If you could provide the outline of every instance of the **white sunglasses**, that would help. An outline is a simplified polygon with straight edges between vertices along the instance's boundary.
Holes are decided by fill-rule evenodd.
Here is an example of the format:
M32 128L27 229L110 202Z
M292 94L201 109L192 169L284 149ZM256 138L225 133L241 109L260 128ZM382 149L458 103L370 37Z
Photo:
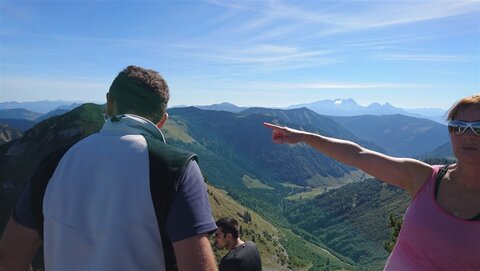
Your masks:
M469 127L475 135L480 136L480 122L468 122L453 120L452 120L448 122L448 128L451 133L453 132L456 135L460 135L464 133Z

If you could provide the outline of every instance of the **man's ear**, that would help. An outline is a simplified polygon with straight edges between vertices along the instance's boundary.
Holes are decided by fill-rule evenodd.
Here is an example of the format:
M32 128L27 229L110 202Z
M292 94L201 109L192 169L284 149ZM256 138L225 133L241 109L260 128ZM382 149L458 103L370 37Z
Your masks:
M169 113L165 112L162 118L156 125L158 128L161 128L167 120L168 118L168 114Z
M226 239L229 240L233 240L234 239L232 233L227 233L226 235Z

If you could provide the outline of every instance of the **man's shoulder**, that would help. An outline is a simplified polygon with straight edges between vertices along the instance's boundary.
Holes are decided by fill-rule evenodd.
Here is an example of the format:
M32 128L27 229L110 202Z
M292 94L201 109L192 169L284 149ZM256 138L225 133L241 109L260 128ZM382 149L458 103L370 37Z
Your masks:
M257 247L255 243L251 241L245 241L245 245L248 247L255 247L256 248Z
M219 267L221 271L246 270L261 270L261 258L256 246L256 244L250 241L248 241L239 246L233 249L226 255L222 258Z
M251 241L245 241L241 247L239 248L244 248L242 249L246 251L249 252L247 251L257 250L257 247L255 243Z
M165 162L169 164L176 164L180 163L183 164L191 160L197 160L197 157L195 153L191 152L175 146L170 145L160 140L153 138L145 137L147 143L149 155L156 157L160 161Z
M225 256L229 256L232 258L240 257L240 258L250 254L253 252L254 252L258 251L257 247L255 243L250 241L246 241L241 245L235 248L229 253Z

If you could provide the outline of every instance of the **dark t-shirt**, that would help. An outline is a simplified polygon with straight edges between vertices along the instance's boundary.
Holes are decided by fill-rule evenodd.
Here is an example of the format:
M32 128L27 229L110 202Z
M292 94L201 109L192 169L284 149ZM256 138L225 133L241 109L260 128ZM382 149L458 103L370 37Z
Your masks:
M219 271L262 271L261 260L260 255L254 242L248 241L241 245L229 251L221 260L219 266Z

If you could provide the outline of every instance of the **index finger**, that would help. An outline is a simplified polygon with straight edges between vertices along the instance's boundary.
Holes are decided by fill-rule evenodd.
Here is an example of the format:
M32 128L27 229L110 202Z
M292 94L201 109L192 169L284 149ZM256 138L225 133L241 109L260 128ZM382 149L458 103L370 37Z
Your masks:
M275 130L284 130L284 127L283 127L276 125L266 122L264 122L263 125L267 128L269 128Z

